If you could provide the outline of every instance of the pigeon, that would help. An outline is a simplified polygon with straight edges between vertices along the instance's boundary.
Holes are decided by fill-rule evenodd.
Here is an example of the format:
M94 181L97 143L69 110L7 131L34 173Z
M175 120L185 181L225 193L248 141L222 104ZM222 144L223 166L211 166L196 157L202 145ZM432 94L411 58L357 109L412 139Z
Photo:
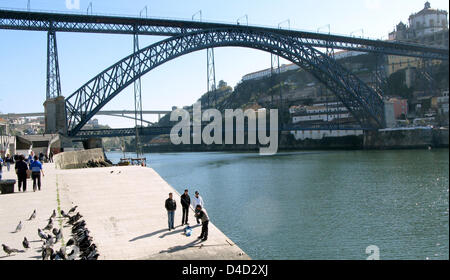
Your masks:
M69 218L71 217L62 210L60 212L63 217L65 218Z
M24 248L26 249L30 248L29 245L29 243L26 237L24 237L24 239L22 243Z
M96 245L94 244L91 245L85 250L80 254L80 257L87 257L93 252L97 253L96 249Z
M74 223L78 221L81 217L84 217L78 213L77 214L73 216L70 218L69 219L68 223L73 225Z
M47 234L45 234L42 230L38 228L38 234L41 239L43 239L47 240L49 238Z
M70 239L69 239L66 245L66 246L70 246L75 244L75 240L72 238Z
M97 260L99 256L99 255L95 249L94 251L92 251L90 255L85 258L88 260Z
M56 210L53 210L51 217L50 215L50 220L56 217Z
M15 232L19 232L22 228L22 225L21 221L20 221L16 228Z
M55 260L64 260L66 259L65 252L65 248L61 247L56 253L55 258Z
M75 223L74 224L72 228L72 231L73 233L79 230L80 229L84 228L86 224L84 220L80 220L82 221L79 221Z
M33 220L36 216L36 209L35 209L28 220L31 221L29 220Z
M24 252L23 250L19 250L17 249L11 248L4 244L2 244L4 252L9 256L12 253L19 253Z
M54 250L50 247L43 247L42 250L42 258L43 260L47 260L54 254Z
M55 243L57 243L61 238L62 240L62 234L61 229L60 229L55 236Z
M53 227L53 223L50 219L50 221L44 229L45 230L51 230Z
M68 214L69 214L75 211L78 206L75 206L69 210Z
M67 260L74 260L77 256L79 252L79 248L75 246L69 254L67 254Z
M53 237L49 235L49 238L45 241L44 242L44 246L49 247L53 246L54 242L55 244Z

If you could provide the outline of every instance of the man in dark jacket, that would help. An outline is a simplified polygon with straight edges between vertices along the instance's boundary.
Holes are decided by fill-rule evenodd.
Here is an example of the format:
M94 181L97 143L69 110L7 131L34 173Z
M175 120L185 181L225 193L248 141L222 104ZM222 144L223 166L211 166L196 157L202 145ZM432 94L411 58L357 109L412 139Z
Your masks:
M176 202L172 197L172 193L169 193L169 197L165 202L165 207L168 213L168 222L169 232L171 229L175 229L174 226L174 219L176 207Z
M18 160L15 165L15 169L17 174L18 180L18 188L20 193L22 187L23 185L23 192L27 191L26 190L27 178L27 174L28 166L24 160L25 160L25 157L22 155L20 155Z
M181 195L182 215L182 225L187 224L188 226L188 216L190 204L190 197L188 194L188 189L185 189L184 193L185 194Z
M209 218L206 211L201 205L197 205L196 208L196 212L195 216L201 220L202 222L202 230L201 234L198 238L198 239L202 239L202 241L206 241L208 237L208 230Z

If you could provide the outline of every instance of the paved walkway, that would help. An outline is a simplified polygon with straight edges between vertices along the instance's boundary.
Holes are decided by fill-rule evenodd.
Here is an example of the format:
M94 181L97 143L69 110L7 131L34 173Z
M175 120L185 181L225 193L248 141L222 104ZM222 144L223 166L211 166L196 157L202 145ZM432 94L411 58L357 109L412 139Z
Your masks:
M41 255L37 250L41 245L37 232L37 227L44 227L53 209L57 209L58 205L67 212L73 205L78 205L78 210L83 216L98 248L100 255L99 259L179 259L183 260L204 259L250 259L245 253L210 222L209 229L209 239L205 242L199 242L197 238L201 231L201 226L193 226L193 234L189 237L185 236L181 224L181 209L179 194L151 168L135 167L120 167L68 170L55 170L52 164L47 164L43 166L47 176L43 178L44 185L42 191L33 193L32 188L28 187L28 192L0 195L0 243L19 249L23 249L21 243L25 235L31 242L32 249L6 257L4 252L0 251L0 259L37 259ZM175 218L176 229L168 232L167 214L163 204L169 192L173 192L177 203ZM20 219L25 225L20 233L13 233ZM37 218L32 221L26 221L34 209L37 209ZM69 237L70 227L62 228L66 242ZM195 222L194 213L191 208L189 215L192 226ZM13 171L4 173L4 178L14 178ZM57 198L59 192L59 204ZM212 223L215 217L211 217Z

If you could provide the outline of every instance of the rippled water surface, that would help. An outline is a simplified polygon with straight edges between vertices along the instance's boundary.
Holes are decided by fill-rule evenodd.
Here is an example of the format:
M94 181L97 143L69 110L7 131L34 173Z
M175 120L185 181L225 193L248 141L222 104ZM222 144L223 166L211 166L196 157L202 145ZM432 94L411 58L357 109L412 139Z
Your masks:
M367 259L366 248L372 244L380 248L380 259L449 259L449 153L448 149L429 150L383 151L341 151L280 153L274 156L262 156L250 153L200 153L150 154L144 155L150 160L149 165L180 193L187 187L192 194L196 189L201 193L212 222L254 259ZM123 154L112 152L107 156L116 163Z

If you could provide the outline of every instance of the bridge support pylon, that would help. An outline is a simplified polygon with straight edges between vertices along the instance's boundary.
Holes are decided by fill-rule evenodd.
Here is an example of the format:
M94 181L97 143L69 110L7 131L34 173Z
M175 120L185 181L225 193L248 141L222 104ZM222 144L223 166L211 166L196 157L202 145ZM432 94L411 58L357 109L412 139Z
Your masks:
M142 154L142 145L141 138L139 134L139 128L143 127L142 104L141 85L141 78L139 77L134 83L134 88L135 110L135 123L136 133L135 137L136 143L136 154L138 158ZM137 31L133 38L133 52L136 53L139 51L139 39ZM139 71L139 66L140 62L138 61L139 57L136 57L133 62L133 69L136 76Z
M57 46L56 35L55 31L49 31L47 35L47 72L46 99L50 99L55 98L61 96L61 88L59 67Z
M65 100L64 96L57 96L59 97L47 99L44 103L45 117L45 133L52 134L56 133L60 133L65 135L67 132L66 123L66 119Z
M208 48L207 51L207 106L208 108L215 107L217 102L216 97L216 86L215 69L214 52L214 48ZM212 98L211 98L210 94L212 93L213 94Z
M83 140L83 146L85 150L89 149L102 148L102 139L100 138L89 138L91 139Z

